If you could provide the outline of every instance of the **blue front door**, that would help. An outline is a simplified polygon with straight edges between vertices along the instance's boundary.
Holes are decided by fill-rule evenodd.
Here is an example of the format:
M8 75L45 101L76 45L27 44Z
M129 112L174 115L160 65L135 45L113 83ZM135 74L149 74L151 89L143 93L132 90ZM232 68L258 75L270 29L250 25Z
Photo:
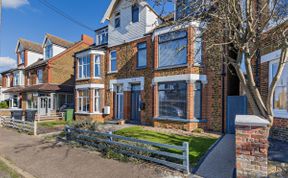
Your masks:
M226 132L230 134L234 134L235 132L235 119L236 115L247 115L247 97L245 96L228 96L227 99L227 104L226 121Z
M140 90L141 86L137 84L138 85L132 85L131 96L131 122L136 123L141 123L141 108L140 110L141 97Z

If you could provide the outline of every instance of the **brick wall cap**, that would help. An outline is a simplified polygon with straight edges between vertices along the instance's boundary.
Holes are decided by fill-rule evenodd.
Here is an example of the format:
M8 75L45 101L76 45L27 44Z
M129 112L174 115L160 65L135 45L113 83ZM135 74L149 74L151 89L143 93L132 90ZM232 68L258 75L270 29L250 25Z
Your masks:
M235 122L236 126L262 126L264 127L269 125L270 124L268 120L266 120L254 115L237 115L236 118Z

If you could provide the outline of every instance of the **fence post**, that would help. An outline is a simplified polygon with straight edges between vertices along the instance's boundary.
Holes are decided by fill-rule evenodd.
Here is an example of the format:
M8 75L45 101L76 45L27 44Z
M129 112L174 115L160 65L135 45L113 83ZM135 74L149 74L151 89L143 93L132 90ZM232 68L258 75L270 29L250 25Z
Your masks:
M12 120L12 128L15 129L15 125L14 118L13 116L11 122Z
M109 135L113 135L112 131L109 131L108 133ZM113 141L113 137L109 137L109 140L112 141Z
M2 125L2 117L0 115L0 127L4 127Z
M182 146L183 146L184 149L183 154L184 159L183 160L183 166L185 167L186 171L185 173L190 174L189 158L189 143L187 142L183 142Z
M34 128L33 126L34 132L34 136L37 136L37 121L34 121Z
M66 125L64 131L65 129L65 133L66 139L67 141L71 140L71 132L70 127Z

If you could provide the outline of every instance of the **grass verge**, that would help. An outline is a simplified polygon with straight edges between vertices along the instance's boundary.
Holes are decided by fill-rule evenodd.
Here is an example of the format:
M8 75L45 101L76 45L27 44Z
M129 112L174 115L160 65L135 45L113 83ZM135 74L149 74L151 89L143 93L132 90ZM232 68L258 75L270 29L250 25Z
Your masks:
M21 178L23 177L16 172L10 168L3 162L0 160L0 177L3 177L1 176L5 177L8 176L6 177L17 178Z
M62 120L58 121L54 121L40 122L39 121L38 126L48 128L52 128L58 126L63 126L67 124L67 122Z
M137 139L150 141L165 144L178 145L182 145L183 142L189 142L189 153L190 165L195 167L197 163L200 159L208 150L211 146L212 144L216 142L218 138L212 137L207 136L207 135L200 136L196 136L190 135L192 136L186 136L174 134L158 132L149 130L146 130L145 128L138 126L134 126L136 127L131 127L122 129L114 132L114 134L130 137L137 138ZM177 150L167 149L167 151L174 153L179 153L181 152Z

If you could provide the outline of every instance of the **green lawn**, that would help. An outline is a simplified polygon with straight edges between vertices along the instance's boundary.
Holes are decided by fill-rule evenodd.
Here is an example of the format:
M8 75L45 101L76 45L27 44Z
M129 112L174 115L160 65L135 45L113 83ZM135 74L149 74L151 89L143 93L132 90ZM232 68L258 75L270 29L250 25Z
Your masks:
M51 128L55 127L56 126L62 126L67 124L67 122L62 120L60 121L54 121L40 122L39 121L38 126L42 127Z
M114 132L114 134L130 137L133 137L138 139L150 141L159 143L177 145L182 145L182 142L189 142L189 154L190 162L191 166L195 166L201 157L202 156L206 153L209 148L218 138L205 136L186 136L167 133L158 132L149 130L145 130L143 127L137 126L132 126L134 127L125 128ZM169 152L173 152L176 153L179 151L169 149Z
M0 177L5 176L3 177L7 176L13 178L20 178L23 177L18 174L13 170L7 166L4 162L0 161Z

